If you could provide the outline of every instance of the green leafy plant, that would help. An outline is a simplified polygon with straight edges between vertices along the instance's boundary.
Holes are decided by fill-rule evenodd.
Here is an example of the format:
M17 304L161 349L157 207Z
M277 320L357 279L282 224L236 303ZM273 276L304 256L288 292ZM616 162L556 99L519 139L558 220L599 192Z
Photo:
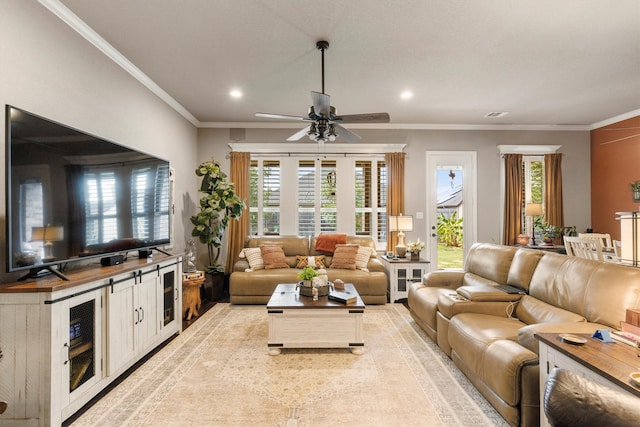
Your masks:
M457 218L457 214L454 212L448 219L444 214L440 213L437 218L437 230L439 241L449 247L457 247L461 246L463 238L463 218Z
M190 218L193 226L192 236L197 237L201 243L207 245L208 253L207 273L224 273L224 267L218 264L224 232L228 226L231 219L236 219L240 218L245 207L245 203L236 195L234 183L228 183L226 174L222 172L219 162L213 159L201 163L195 172L197 176L203 177L199 191L203 195L199 202L199 212Z
M308 266L304 268L297 274L297 278L301 280L311 280L315 277L319 276L319 274L313 267Z
M640 192L640 180L633 181L630 185L633 192Z

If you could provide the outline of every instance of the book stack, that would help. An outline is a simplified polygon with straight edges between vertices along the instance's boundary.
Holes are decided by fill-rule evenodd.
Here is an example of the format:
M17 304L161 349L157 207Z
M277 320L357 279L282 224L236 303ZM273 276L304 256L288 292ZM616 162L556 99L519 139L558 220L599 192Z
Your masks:
M355 304L357 300L357 295L353 294L348 291L341 291L335 290L329 292L328 299L342 303L346 305L350 305Z

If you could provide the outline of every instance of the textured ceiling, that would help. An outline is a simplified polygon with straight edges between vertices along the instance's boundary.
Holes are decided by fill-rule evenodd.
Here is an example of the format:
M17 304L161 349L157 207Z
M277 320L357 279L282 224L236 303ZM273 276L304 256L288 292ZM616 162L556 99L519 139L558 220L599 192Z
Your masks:
M339 114L390 112L392 126L442 124L461 125L590 125L640 109L640 0L485 0L481 1L387 0L226 0L60 0L68 8L152 80L201 124L214 123L247 124L274 122L254 117L256 111L298 115L307 114L311 90L321 91L320 54L314 43L327 39L325 90ZM484 118L488 112L510 112L502 118ZM245 95L233 100L228 93L236 87ZM413 91L413 99L400 99L401 91Z

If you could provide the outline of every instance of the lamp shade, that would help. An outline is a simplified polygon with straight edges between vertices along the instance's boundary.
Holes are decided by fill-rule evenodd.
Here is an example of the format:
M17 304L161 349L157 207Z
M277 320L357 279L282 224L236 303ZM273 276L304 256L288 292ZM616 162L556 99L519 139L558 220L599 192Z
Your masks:
M413 217L409 215L404 215L400 214L399 216L389 216L389 231L413 231Z
M543 214L542 208L542 204L536 203L527 203L525 207L525 215L530 216L539 216Z
M55 241L60 241L64 239L64 230L62 226L56 226L49 225L42 227L33 227L31 241L48 241L50 242Z

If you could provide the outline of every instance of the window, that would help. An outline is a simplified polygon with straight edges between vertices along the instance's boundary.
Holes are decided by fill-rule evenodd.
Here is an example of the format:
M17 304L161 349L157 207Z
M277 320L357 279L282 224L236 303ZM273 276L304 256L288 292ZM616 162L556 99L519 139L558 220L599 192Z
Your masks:
M311 160L300 160L298 168L298 235L303 236L310 236L315 234L316 202L316 170L315 161Z
M249 202L250 222L250 233L253 235L279 235L280 233L280 162L277 160L264 160L262 161L252 160L250 166L250 198Z
M322 232L344 232L351 234L370 236L382 243L386 241L386 195L387 177L385 163L380 159L357 159L345 157L331 158L307 158L255 159L251 161L250 172L250 195L249 199L250 219L250 232L254 235L277 234L294 234L302 236L312 236Z
M42 242L32 242L32 233L33 227L40 227L44 226L44 201L43 184L39 181L27 181L19 185L20 209L20 227L20 240L21 244L20 251L25 253L29 247L37 251L42 246Z
M87 172L85 175L86 184L85 201L86 225L86 244L90 245L109 241L118 238L117 210L116 191L116 179L114 171L105 171L101 172Z
M153 240L169 236L169 208L170 202L167 187L169 183L169 165L161 165L157 167L146 167L134 169L132 173L131 182L132 195L131 200L131 209L133 221L132 226L132 236L141 240Z
M527 203L537 203L542 204L544 200L544 156L523 156L522 160L523 166L523 205L521 210L522 214L523 233L529 234L533 226L531 217L525 216L525 208Z

